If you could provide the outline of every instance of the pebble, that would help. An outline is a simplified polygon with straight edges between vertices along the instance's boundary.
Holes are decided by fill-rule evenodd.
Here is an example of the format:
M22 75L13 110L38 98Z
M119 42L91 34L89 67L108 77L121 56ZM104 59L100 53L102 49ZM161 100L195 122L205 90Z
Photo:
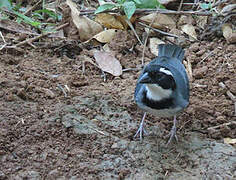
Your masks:
M203 77L207 72L208 71L208 67L206 66L202 66L204 67L201 67L197 69L194 70L193 76L197 79L203 78Z

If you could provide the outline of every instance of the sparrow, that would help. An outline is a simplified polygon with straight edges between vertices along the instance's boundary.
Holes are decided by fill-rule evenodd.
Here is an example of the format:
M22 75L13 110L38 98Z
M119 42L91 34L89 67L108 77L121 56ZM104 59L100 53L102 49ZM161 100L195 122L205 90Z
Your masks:
M141 141L143 134L147 134L144 128L144 122L146 113L150 113L156 116L161 117L174 117L173 124L172 128L170 132L170 137L167 143L167 145L171 142L174 136L177 142L178 140L176 133L176 124L177 122L176 117L182 110L188 106L189 102L189 82L186 70L183 64L184 50L180 47L176 45L168 44L160 44L158 47L158 56L145 66L137 82L134 95L135 101L139 108L144 111L144 115L141 121L139 128L136 133L134 137L135 137L139 134Z

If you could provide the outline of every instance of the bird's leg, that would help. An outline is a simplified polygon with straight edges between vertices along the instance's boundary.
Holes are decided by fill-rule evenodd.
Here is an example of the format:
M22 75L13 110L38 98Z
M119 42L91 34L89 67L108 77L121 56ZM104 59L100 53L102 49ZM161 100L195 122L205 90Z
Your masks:
M178 139L176 133L176 122L177 124L176 116L174 116L173 124L172 128L170 132L170 137L167 143L167 147L175 136L176 141L178 141Z
M143 116L142 120L136 133L134 136L134 139L139 133L140 140L142 140L143 133L146 134L147 134L147 133L144 128L144 122L146 115L146 111Z

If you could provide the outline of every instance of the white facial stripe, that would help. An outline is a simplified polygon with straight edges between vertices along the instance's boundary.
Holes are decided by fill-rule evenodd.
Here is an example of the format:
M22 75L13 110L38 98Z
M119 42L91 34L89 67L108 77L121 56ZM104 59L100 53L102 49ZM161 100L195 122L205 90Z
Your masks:
M160 72L162 72L168 75L174 76L173 75L169 70L168 70L164 68L160 68Z
M170 89L164 89L156 84L146 84L147 96L150 99L157 101L162 100L162 99L170 97L171 93L172 95L172 90Z

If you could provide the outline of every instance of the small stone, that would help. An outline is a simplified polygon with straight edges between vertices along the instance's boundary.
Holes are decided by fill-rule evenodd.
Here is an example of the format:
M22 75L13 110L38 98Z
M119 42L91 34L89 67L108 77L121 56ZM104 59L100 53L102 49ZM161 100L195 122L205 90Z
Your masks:
M43 88L43 90L46 96L52 99L55 98L55 94L49 89Z
M197 79L203 78L203 76L207 73L208 69L208 68L209 67L205 66L194 70L193 76Z

